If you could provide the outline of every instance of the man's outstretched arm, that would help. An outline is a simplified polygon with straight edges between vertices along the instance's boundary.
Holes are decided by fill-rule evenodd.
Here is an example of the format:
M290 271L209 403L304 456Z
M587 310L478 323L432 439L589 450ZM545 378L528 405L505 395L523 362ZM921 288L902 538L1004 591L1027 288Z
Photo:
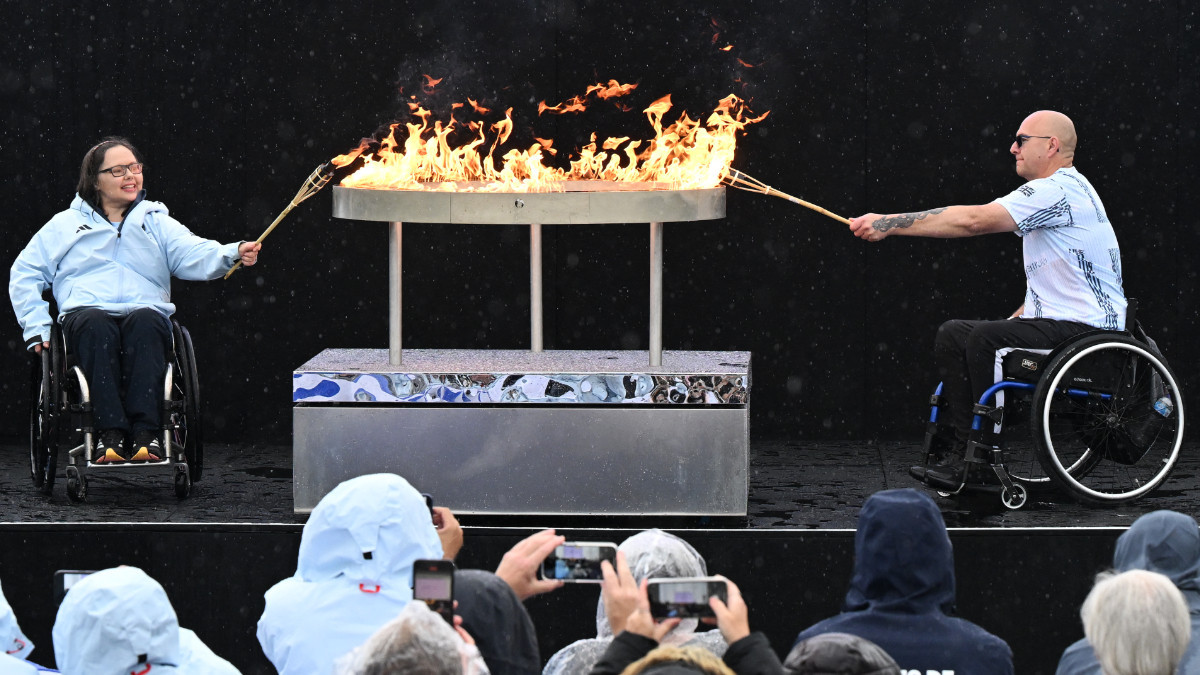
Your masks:
M1017 229L1016 223L1006 209L997 202L981 205L944 207L923 211L899 214L883 215L871 213L851 219L850 230L857 237L871 241L878 241L892 235L946 238L966 237L998 232L1011 232Z

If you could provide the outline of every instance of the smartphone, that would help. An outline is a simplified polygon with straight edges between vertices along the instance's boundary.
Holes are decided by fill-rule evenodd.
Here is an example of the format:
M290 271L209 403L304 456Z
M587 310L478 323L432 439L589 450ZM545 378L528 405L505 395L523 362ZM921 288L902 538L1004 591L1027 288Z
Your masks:
M601 561L607 560L615 566L617 546L610 542L563 542L542 563L541 571L543 579L570 582L597 583L602 581Z
M656 618L676 618L713 617L714 613L708 603L710 597L717 597L726 603L728 598L728 589L725 580L714 577L690 577L692 578L650 579L648 583L648 591L651 615Z
M424 600L431 609L453 626L454 606L454 564L450 561L438 559L439 560L418 560L414 561L412 586L414 599Z
M434 522L436 526L436 517L434 511L434 501L432 495L428 493L421 493L421 497L422 496L430 513L431 518Z
M55 603L59 605L68 590L76 583L94 572L94 570L58 570L54 572L53 590Z

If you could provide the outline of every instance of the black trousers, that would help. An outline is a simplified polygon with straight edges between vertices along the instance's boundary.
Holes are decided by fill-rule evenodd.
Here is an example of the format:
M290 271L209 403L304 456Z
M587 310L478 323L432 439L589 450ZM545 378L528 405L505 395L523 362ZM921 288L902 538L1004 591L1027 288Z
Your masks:
M73 354L88 381L94 413L94 426L97 431L120 430L128 435L147 430L157 433L160 427L160 412L167 355L172 345L172 329L168 317L151 308L141 308L123 317L114 317L99 309L84 309L65 315L62 325L69 351Z
M935 361L943 386L942 394L943 402L937 421L954 427L957 440L963 442L967 441L973 417L971 410L987 389L999 379L996 374L997 351L1007 347L1027 349L1052 349L1075 335L1096 329L1091 326L1076 322L1047 319L1010 319L989 321L949 320L939 327L935 341Z

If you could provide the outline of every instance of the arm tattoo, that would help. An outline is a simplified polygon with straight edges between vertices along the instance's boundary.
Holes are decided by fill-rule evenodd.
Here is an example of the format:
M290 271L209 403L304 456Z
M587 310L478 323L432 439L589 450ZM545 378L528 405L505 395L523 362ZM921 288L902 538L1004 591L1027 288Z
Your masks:
M946 207L917 212L901 214L894 216L880 218L872 226L876 231L883 232L893 229L904 229L910 227L918 221L923 219L929 216L938 214L946 210Z

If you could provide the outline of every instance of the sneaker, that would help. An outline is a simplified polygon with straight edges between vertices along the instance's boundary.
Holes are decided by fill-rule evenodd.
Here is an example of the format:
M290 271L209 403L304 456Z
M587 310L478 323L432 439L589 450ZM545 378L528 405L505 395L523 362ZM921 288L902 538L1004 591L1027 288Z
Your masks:
M964 459L955 453L946 458L943 464L930 467L924 472L924 482L932 488L952 491L958 491L963 485L966 468Z
M93 463L97 464L114 463L120 463L128 460L124 446L124 432L116 428L99 432L100 441L97 447Z
M151 431L142 431L136 435L133 447L135 453L130 459L130 461L149 462L154 462L161 461L162 453L162 448L158 437Z

